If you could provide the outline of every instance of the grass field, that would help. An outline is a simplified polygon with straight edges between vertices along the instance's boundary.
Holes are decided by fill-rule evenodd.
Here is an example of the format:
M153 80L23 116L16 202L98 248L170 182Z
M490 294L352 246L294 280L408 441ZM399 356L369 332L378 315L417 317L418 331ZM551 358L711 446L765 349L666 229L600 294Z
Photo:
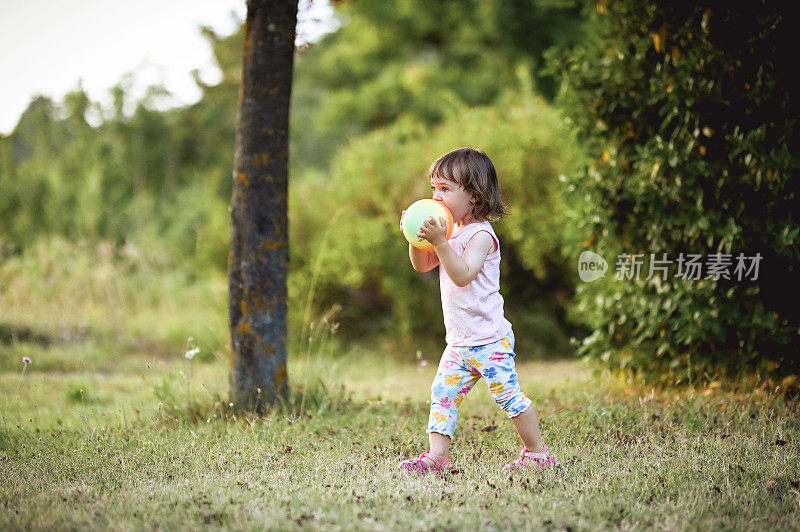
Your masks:
M720 390L649 393L592 373L577 362L520 363L521 381L540 412L543 434L560 461L557 469L502 473L501 466L515 457L520 447L512 426L495 406L485 388L478 386L463 404L451 458L464 471L446 478L416 476L397 471L397 462L424 450L428 387L436 367L402 364L384 356L353 351L337 358L317 357L290 364L293 393L287 404L263 416L233 412L226 404L226 362L186 360L181 353L159 357L131 353L111 370L38 371L36 359L25 372L4 370L0 384L4 405L0 435L0 529L89 528L193 528L206 524L229 529L591 529L603 528L734 529L797 529L800 515L797 407L762 392L732 394Z
M144 278L95 258L82 267L43 250L44 258L0 263L0 522L0 530L81 529L194 529L203 526L228 529L413 530L514 530L673 529L800 530L800 407L777 390L728 383L705 389L656 390L624 382L574 361L540 362L518 355L520 382L540 413L543 436L558 460L557 468L503 473L501 467L515 458L521 446L512 427L480 382L462 405L451 457L461 472L444 478L398 472L396 464L425 450L428 394L439 352L398 353L388 341L369 351L322 342L322 333L307 352L290 354L291 398L262 416L233 410L226 401L228 364L224 352L224 282L190 284L163 277L138 291ZM190 361L183 353L196 343L202 352ZM160 298L157 293L173 284L185 287Z

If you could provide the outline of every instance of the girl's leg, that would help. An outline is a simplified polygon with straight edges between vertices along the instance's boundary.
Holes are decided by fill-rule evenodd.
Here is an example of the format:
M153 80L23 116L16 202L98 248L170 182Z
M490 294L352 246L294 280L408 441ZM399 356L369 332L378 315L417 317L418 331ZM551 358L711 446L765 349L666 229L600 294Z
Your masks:
M511 419L524 445L529 451L536 452L541 452L543 449L543 443L541 433L539 427L538 416L535 408L532 403L526 410Z
M451 442L451 437L446 435L435 432L430 432L429 435L430 454L438 458L448 456ZM432 465L432 462L428 465Z
M474 360L486 381L493 398L511 419L526 448L530 451L541 452L543 448L543 443L539 425L538 415L530 399L520 389L514 361L514 336L512 330L507 337L496 343L488 346L475 355Z
M429 436L430 454L436 457L443 457L448 455L452 436L454 432L459 407L461 402L480 377L479 373L471 368L466 367L457 350L449 346L445 350L440 361L436 376L431 386L431 407L427 432ZM432 460L426 458L422 460L433 464Z

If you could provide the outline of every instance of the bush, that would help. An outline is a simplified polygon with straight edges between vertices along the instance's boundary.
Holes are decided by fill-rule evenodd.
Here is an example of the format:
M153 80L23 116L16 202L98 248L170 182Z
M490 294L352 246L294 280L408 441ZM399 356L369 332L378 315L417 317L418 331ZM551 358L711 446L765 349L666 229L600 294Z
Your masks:
M593 17L598 35L584 46L551 58L561 67L564 83L560 101L591 154L591 162L568 186L586 200L585 207L576 206L576 217L586 235L586 243L572 250L575 259L583 248L602 254L613 266L619 254L650 253L676 261L681 254L697 253L706 261L714 254L731 254L730 279L707 277L694 281L676 278L677 264L672 264L666 280L616 280L609 278L579 286L573 314L595 330L582 344L579 353L615 368L626 368L648 380L689 381L710 380L721 374L757 371L762 375L798 372L800 313L793 298L788 297L800 262L798 197L791 183L797 179L797 94L788 87L794 64L785 5L764 1L746 7L717 1L699 4L693 2L647 3L622 0L598 2ZM739 280L734 272L739 253L747 257L762 255L757 280Z

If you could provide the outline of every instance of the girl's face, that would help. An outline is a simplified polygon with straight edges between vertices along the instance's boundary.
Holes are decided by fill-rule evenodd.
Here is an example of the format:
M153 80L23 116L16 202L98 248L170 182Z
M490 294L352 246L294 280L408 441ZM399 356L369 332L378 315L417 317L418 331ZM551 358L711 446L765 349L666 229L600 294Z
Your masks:
M433 194L433 199L444 203L451 212L455 223L462 224L472 221L473 206L475 202L474 195L453 181L435 177L431 179L431 186Z

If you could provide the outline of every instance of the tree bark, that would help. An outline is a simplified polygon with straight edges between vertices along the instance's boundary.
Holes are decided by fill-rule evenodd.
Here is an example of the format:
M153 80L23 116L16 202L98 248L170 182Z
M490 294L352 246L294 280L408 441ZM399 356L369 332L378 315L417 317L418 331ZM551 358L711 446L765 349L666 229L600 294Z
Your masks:
M288 393L286 364L287 278L289 262L287 204L288 184L288 130L295 33L298 5L297 0L248 0L244 37L244 58L237 130L231 205L231 243L229 257L229 320L231 361L230 372L231 399L237 407L260 410Z

